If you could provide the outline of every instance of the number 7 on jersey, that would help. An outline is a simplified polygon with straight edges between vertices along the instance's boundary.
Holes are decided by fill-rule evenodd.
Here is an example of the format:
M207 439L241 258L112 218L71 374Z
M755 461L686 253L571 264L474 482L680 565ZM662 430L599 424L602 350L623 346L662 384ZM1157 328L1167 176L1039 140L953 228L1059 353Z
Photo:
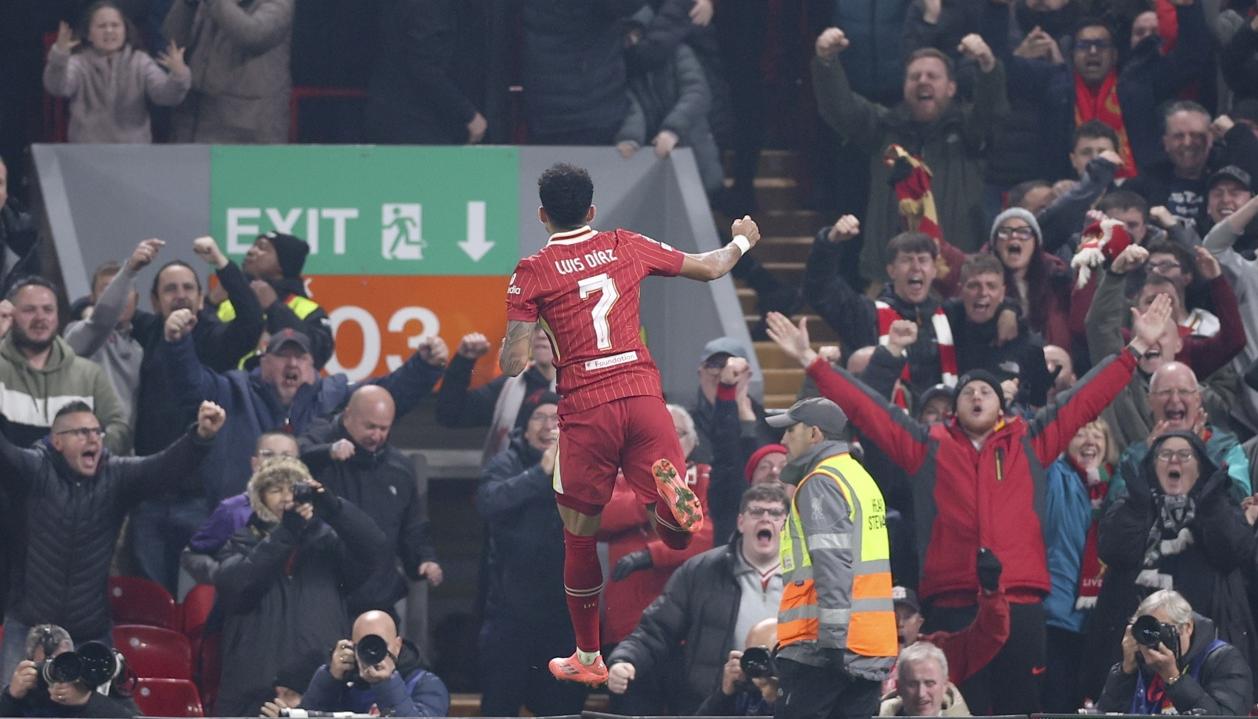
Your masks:
M580 297L583 300L595 293L599 293L600 297L592 309L591 314L597 342L597 348L601 350L609 350L612 346L608 316L619 295L614 281L606 272L577 281Z

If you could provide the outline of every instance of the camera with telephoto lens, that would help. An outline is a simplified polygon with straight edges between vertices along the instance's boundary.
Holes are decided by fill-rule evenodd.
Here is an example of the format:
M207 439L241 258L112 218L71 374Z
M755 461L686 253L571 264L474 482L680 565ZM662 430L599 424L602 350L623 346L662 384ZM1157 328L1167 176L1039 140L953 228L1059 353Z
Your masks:
M294 505L307 504L313 503L314 497L316 492L313 486L306 482L295 482L292 487L292 494Z
M389 651L387 641L378 635L371 634L363 637L353 647L359 666L372 667L380 663L386 658L393 658L396 664L397 659ZM362 677L360 672L356 671L347 680L348 686L355 688L367 688L371 685Z
M776 674L776 668L774 660L768 649L761 647L750 647L745 650L739 660L741 671L748 680L760 678L773 678Z
M51 684L79 682L90 688L95 688L119 676L122 672L124 665L119 655L112 649L100 642L85 642L75 651L64 652L50 659L46 659L37 665L38 680L41 687L47 689Z
M1131 628L1132 636L1138 644L1151 648L1157 648L1159 644L1164 646L1168 649L1178 658L1180 653L1180 646L1178 629L1175 625L1161 622L1155 617L1151 615L1142 615L1136 619Z

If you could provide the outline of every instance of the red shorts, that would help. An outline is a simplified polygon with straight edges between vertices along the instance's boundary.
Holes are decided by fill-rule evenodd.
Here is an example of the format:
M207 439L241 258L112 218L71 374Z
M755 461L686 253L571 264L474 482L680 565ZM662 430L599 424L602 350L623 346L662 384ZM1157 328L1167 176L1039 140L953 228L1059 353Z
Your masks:
M618 472L622 470L628 483L643 504L655 503L659 497L651 466L659 460L667 458L680 473L686 472L686 464L671 415L661 398L651 396L634 396L619 399L585 410L561 416L558 456L553 481L558 503L588 515L598 515L611 498Z

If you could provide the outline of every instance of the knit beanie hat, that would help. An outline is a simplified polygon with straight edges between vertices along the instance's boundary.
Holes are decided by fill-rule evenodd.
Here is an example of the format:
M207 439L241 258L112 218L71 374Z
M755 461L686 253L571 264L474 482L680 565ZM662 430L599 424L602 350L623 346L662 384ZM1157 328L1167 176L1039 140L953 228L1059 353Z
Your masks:
M982 382L988 384L993 390L998 398L1002 414L1006 410L1004 395L1000 380L992 373L981 369L977 369L966 373L957 382L953 396L954 408L965 385L975 382Z
M754 472L758 464L768 455L774 453L789 454L788 448L780 444L767 444L760 447L751 454L744 468L745 479L749 485L752 481Z
M989 243L994 247L998 229L1004 221L1015 218L1020 219L1028 224L1034 235L1037 246L1042 245L1042 232L1037 220L1033 213L1021 207L1010 207L999 214L993 222L989 236Z
M287 278L301 278L305 260L309 252L309 247L305 241L300 238L290 234L279 233L271 231L261 236L269 241L275 249L283 276Z
M559 404L560 395L545 389L538 389L526 396L516 417L515 427L520 428L526 427L532 415L539 406L546 404Z
M251 509L263 521L272 523L280 521L280 517L272 513L266 506L263 498L267 491L275 487L290 488L298 482L306 482L312 478L306 466L298 459L287 457L278 457L264 461L248 482L247 493Z

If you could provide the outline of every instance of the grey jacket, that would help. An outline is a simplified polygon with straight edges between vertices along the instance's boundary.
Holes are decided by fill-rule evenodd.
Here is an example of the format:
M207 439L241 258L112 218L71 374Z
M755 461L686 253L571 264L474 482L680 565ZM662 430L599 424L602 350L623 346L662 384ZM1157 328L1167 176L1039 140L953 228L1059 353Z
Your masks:
M185 98L192 79L188 70L167 73L146 53L127 45L114 55L107 56L89 48L76 53L62 51L54 45L49 52L43 75L44 88L52 95L69 99L70 109L68 140L77 143L127 143L146 144L152 142L148 103L166 106L177 105Z
M992 72L977 74L973 104L956 101L938 120L925 126L913 121L902 103L893 108L883 107L854 93L841 63L814 58L812 64L813 86L819 112L826 123L836 130L844 142L870 154L871 190L861 233L865 238L860 263L861 274L869 281L883 278L887 261L884 254L887 241L904 229L893 187L888 183L892 169L883 162L882 153L893 142L923 160L933 172L933 194L944 239L966 252L974 252L983 244L989 231L982 207L982 161L996 121L1008 113L1005 70L999 60Z
M132 289L135 274L125 262L122 269L113 277L95 304L89 318L70 323L64 331L64 338L78 356L92 360L102 367L117 396L127 425L134 435L135 415L140 384L140 373L144 349L131 334L129 325L121 330L118 325ZM120 448L119 454L129 454L132 448L129 436L127 446Z
M1204 245L1218 260L1236 295L1246 337L1252 338L1233 361L1233 366L1240 375L1258 358L1258 344L1253 341L1258 335L1258 261L1246 259L1232 248L1240 235L1227 220L1215 224L1203 241ZM1245 385L1232 409L1230 417L1253 430L1258 429L1258 392Z
M176 113L174 130L176 142L223 143L283 143L287 141L291 84L290 55L295 0L201 0L195 3L177 1L172 4L163 26L164 34L188 50L188 63L192 73L192 91Z

